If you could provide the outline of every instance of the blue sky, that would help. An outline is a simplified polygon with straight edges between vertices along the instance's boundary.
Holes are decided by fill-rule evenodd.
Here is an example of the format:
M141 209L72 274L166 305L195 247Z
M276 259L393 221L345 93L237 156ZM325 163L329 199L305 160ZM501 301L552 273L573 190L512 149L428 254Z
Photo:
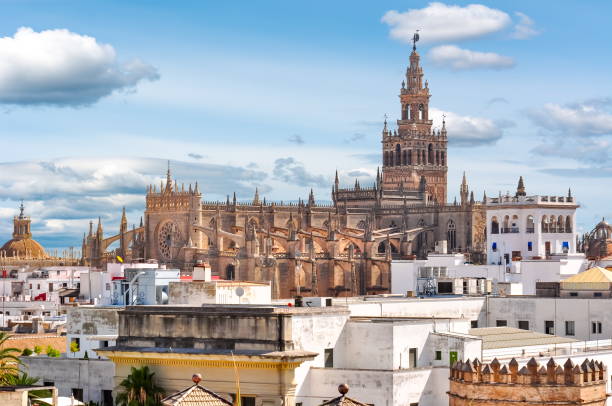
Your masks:
M532 1L435 3L411 1L260 2L74 1L0 1L0 138L4 141L0 156L0 238L8 239L19 198L25 199L36 237L49 247L77 246L89 220L101 215L108 233L115 232L122 205L126 205L130 222L137 223L143 207L145 185L162 179L169 158L179 182L200 182L206 200L223 199L234 191L246 201L258 186L270 200L293 200L314 188L316 198L327 201L334 172L338 168L342 181L350 185L358 175L362 184L371 180L379 163L380 135L384 113L396 120L399 110L397 96L411 49L406 40L414 27L422 29L419 51L432 94L431 106L440 115L446 112L449 135L449 200L457 195L461 174L465 170L476 197L514 190L519 174L524 176L529 194L566 194L569 186L582 205L577 222L586 231L603 216L612 216L610 205L612 110L608 16L612 11L609 2Z

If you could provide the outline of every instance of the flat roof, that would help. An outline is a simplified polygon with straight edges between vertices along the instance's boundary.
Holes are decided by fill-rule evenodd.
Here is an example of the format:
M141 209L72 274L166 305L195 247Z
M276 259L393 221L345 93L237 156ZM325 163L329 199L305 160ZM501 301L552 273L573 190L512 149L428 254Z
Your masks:
M574 339L545 334L529 330L524 330L516 328L504 327L490 327L486 328L473 328L469 330L469 334L482 339L483 343L483 349L494 349L514 347L518 347L535 346L551 344L563 344L567 343L578 342L578 340Z

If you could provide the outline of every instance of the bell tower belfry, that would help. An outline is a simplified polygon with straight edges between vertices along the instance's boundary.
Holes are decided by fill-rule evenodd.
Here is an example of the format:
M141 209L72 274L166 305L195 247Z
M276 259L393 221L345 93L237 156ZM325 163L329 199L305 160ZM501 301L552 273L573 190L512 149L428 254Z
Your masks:
M431 96L427 81L423 82L423 70L420 64L420 57L416 50L416 43L420 38L416 32L413 39L413 50L409 57L410 64L407 70L400 92L401 119L397 120L397 130L388 129L386 119L382 135L383 157L383 189L390 190L399 190L402 186L408 190L417 190L421 177L425 177L428 194L436 201L442 204L446 203L447 195L447 134L444 117L441 130L432 129L433 122L429 117L429 100Z

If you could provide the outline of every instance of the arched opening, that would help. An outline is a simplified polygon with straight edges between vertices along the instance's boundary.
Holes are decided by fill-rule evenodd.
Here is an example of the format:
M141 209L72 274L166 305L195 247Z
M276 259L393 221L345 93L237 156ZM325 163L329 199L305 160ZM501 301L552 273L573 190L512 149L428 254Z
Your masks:
M491 220L491 234L499 234L499 224L498 220L496 216L493 216Z
M534 217L532 215L528 215L527 217L526 226L526 232L529 233L534 233L535 231Z
M434 163L434 158L433 145L431 144L429 144L428 149L428 164L433 165Z
M407 155L408 151L406 150L405 150L402 152L403 156L402 161L404 165L407 165L408 163L408 157L407 159L408 153Z
M407 155L407 165L412 165L412 152L411 150L408 150L406 151Z
M401 148L400 144L397 144L395 150L395 159L396 165L402 165L401 158Z
M564 233L565 231L565 222L563 216L559 215L557 221L557 232L560 233Z
M519 233L519 219L517 215L513 215L512 217L511 226L511 232L514 233Z
M510 232L510 226L509 228L510 223L510 219L508 215L507 214L504 218L502 228L502 233L506 233Z
M383 241L378 244L377 251L380 254L386 254L387 240ZM398 253L397 249L391 242L388 243L390 251L392 254L396 254Z
M385 150L383 153L383 165L386 166L388 165L388 154Z
M567 233L571 233L572 231L572 224L571 217L568 215L565 220L565 232Z
M228 264L226 267L226 280L235 280L236 275L235 274L235 266L232 264Z
M554 216L550 216L550 219L549 232L554 233L558 232L557 231L557 226L556 217Z
M436 151L435 158L435 165L439 166L440 164L440 155L439 151Z
M385 241L383 241L378 244L377 251L380 254L384 254L386 251L386 246Z
M441 154L441 165L444 166L445 164L445 152L442 151Z
M402 120L406 120L408 119L409 111L409 105L405 105L403 106L402 107Z
M418 110L419 120L423 120L424 118L424 106L423 104L419 104Z
M456 241L456 227L455 223L452 219L448 221L447 228L447 239L448 249L452 251L453 250L455 250L457 246Z
M541 228L543 233L546 233L550 232L549 221L547 216L545 215L543 215L541 221Z

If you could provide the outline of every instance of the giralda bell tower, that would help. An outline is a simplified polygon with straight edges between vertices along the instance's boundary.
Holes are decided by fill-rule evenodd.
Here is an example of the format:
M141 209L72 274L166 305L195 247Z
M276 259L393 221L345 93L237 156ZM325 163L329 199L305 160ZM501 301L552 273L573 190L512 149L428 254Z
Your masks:
M420 57L416 50L416 43L419 39L418 32L413 38L413 50L410 56L410 65L406 73L406 80L402 82L402 86L400 94L401 112L401 119L397 121L397 130L393 131L389 130L385 119L382 142L383 148L383 190L417 190L423 176L425 180L427 192L438 203L443 204L447 203L447 133L444 119L440 130L432 129L432 122L429 118L429 100L431 96L427 81L423 82L423 71L419 64Z

